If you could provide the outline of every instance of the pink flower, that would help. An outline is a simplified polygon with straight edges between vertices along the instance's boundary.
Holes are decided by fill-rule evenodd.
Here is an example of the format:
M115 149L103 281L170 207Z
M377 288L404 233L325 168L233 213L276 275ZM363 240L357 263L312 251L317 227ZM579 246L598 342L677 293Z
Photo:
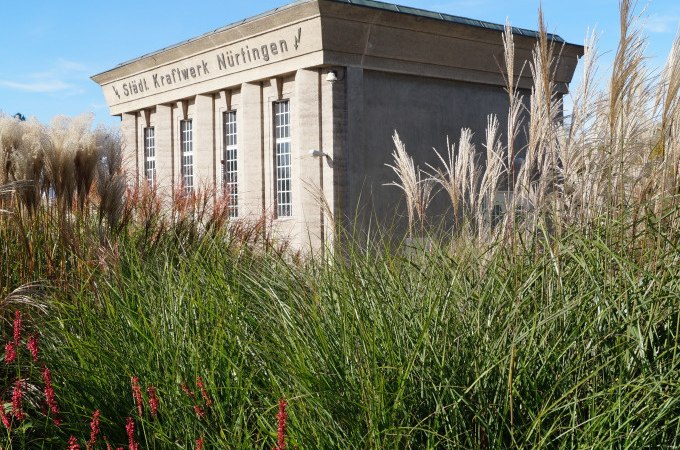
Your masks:
M157 413L159 404L159 401L157 397L157 390L154 386L149 386L148 385L147 390L149 397L148 403L151 411L152 417L157 417Z
M126 422L126 430L128 438L129 450L138 450L138 444L135 439L135 425L134 421L131 417L127 417Z
M32 358L34 362L38 362L39 349L38 342L38 337L37 335L33 335L28 338L27 346L31 354Z
M205 418L206 414L205 410L199 405L194 405L194 410L198 418L201 419Z
M88 448L92 448L96 444L98 436L100 432L100 411L96 410L93 414L92 419L90 424L91 430L91 435L87 445Z
M6 344L5 349L5 356L4 358L5 364L10 364L16 360L16 351L14 343L11 341Z
M55 393L52 384L51 371L46 367L42 367L42 377L45 384L44 392L45 396L46 402L53 416L53 421L56 426L60 426L61 422L57 417L59 410L58 406L56 402Z
M80 450L80 447L75 437L72 436L69 438L67 450Z
M3 424L7 430L11 430L11 423L10 419L6 413L5 410L4 406L0 401L0 417L2 421Z
M13 414L17 420L21 421L26 417L22 409L23 387L24 383L22 379L17 379L14 384L12 396L12 402Z
M16 347L19 347L20 342L21 338L21 329L22 325L21 312L18 310L15 311L14 327L13 331L14 343Z
M196 450L202 450L203 448L204 442L203 435L196 440Z
M182 383L181 386L181 388L192 400L195 399L195 395L193 391L188 387L186 383Z
M275 450L285 450L286 446L285 439L286 424L288 417L286 412L286 408L287 404L282 397L279 401L279 411L277 415L278 425L277 433L278 437L278 444L275 448Z
M212 406L212 402L210 398L209 397L204 385L203 380L201 376L197 376L197 385L205 402L206 406L210 407Z
M137 410L138 416L142 418L143 412L143 404L142 393L141 389L139 385L139 381L138 377L132 377L131 380L132 391L134 400Z

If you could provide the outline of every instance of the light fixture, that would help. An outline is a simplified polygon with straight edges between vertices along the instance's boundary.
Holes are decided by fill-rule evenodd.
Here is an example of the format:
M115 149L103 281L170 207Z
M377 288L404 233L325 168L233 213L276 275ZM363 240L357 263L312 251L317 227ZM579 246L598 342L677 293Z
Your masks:
M314 149L315 150L310 150L309 153L312 157L325 157L329 166L329 167L333 168L333 161L332 157L328 154L322 151Z
M338 81L338 77L337 72L336 70L330 70L327 75L326 80L327 81L332 84Z

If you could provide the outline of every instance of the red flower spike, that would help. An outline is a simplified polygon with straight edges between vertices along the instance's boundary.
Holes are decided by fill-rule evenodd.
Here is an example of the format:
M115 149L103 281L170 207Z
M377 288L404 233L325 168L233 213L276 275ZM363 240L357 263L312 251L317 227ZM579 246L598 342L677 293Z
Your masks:
M278 425L277 433L278 437L278 444L275 448L275 450L285 450L286 446L285 439L285 435L286 429L288 416L286 412L286 408L287 404L282 397L279 401L279 411L277 415Z
M59 412L58 406L56 402L55 393L52 384L51 371L47 367L43 367L42 371L42 375L45 385L44 392L47 404L50 410L53 415L53 421L56 426L61 425L61 421L55 417Z
M106 444L106 449L108 450L112 450L112 447L107 437L108 436L103 436L103 438Z
M75 437L72 436L69 438L67 450L80 450L80 447Z
M23 388L24 383L22 379L17 379L14 384L12 396L12 401L13 415L17 420L21 421L26 417L22 409Z
M155 387L148 385L147 390L149 397L148 401L151 412L152 417L156 419L159 403L157 396L157 390Z
M131 384L134 401L137 409L138 416L141 418L143 414L143 404L142 393L141 389L139 385L139 381L138 377L131 377Z
M203 448L204 442L203 435L196 440L196 450L202 450Z
M37 335L33 335L29 337L27 344L28 349L31 354L32 358L34 362L38 362L39 354L38 337Z
M206 415L206 413L204 409L199 405L195 405L194 408L194 410L196 414L199 419L204 419Z
M6 344L5 349L5 353L4 360L5 364L9 364L13 363L16 359L16 351L14 343L11 341Z
M188 387L186 383L182 383L181 385L181 389L193 400L195 399L195 395L193 391Z
M126 422L126 430L128 438L129 450L138 450L138 444L135 439L135 425L134 421L131 417L127 417Z
M16 347L19 347L20 342L21 338L21 330L22 324L21 313L18 309L15 312L15 317L13 327L14 325L13 333L14 343Z
M9 417L6 413L5 410L4 406L0 401L0 417L2 422L6 429L11 431L11 421Z
M100 411L96 410L93 414L92 419L90 424L91 432L90 439L87 444L87 448L93 448L96 444L98 436L100 432Z
M201 376L197 376L197 385L205 402L206 406L210 407L212 406L212 402L208 395L207 391L205 388L203 380Z

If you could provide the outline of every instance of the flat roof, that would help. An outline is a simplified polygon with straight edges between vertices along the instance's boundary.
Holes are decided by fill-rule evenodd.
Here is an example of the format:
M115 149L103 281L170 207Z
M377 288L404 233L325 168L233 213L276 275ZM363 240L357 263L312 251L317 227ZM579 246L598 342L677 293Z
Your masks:
M499 31L504 31L505 27L504 25L437 12L389 3L376 0L325 0L338 3L342 3L395 12L438 20L481 28ZM534 38L539 38L539 32L531 30L516 27L512 27L513 34ZM560 36L548 33L548 37L555 42L566 43ZM301 0L305 2L310 0Z
M384 2L376 0L318 0L346 4L380 10L415 16L491 30L502 32L506 29L504 25L442 13ZM93 76L94 77L140 60L206 37L282 11L297 5L317 0L296 0L285 5L232 23L200 35L123 62L110 69ZM532 38L539 38L539 32L522 28L512 27L513 34ZM567 43L560 36L548 33L548 38L559 43Z

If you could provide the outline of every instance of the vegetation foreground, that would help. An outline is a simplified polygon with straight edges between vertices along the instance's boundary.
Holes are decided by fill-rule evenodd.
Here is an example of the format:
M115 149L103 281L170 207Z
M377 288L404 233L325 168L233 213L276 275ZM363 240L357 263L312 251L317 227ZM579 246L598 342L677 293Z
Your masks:
M272 239L270 223L230 222L224 196L207 191L175 196L171 204L147 186L126 189L118 135L106 129L91 130L89 121L60 119L49 126L0 116L0 306L3 345L0 445L4 449L48 448L93 449L354 448L358 449L421 448L680 448L680 66L680 38L661 74L653 76L644 67L644 40L635 28L631 1L621 1L622 37L606 93L594 91L595 46L589 44L584 61L584 84L576 93L572 116L565 123L550 75L554 53L541 20L541 37L530 65L535 85L530 94L530 111L524 111L523 91L516 89L512 33L505 34L510 120L502 143L497 119L490 117L486 138L487 164L479 165L469 129L428 174L416 167L397 138L394 170L406 198L410 237L401 245L357 242L336 230L343 246L316 258L300 258ZM437 185L450 199L456 228L433 234L426 209ZM485 205L502 184L514 188L504 216L491 221ZM528 134L527 146L515 149L515 139L522 129ZM518 154L525 164L514 172Z
M23 312L22 342L37 334L40 348L36 364L25 346L17 347L17 361L4 365L4 401L9 403L15 380L24 380L24 420L12 419L13 431L7 432L4 448L64 448L69 435L84 443L89 440L91 414L98 410L101 430L113 444L127 443L124 426L127 417L134 419L136 440L145 448L195 448L197 439L208 448L271 448L277 444L277 399L287 401L286 443L291 448L646 448L657 445L671 448L680 444L680 384L678 240L666 254L632 254L626 246L608 246L606 229L590 234L574 233L549 246L514 256L501 251L481 270L474 255L451 257L447 252L416 250L408 257L358 252L325 264L294 265L276 256L236 252L223 242L226 236L206 236L188 244L169 232L141 253L139 236L123 239L106 269L97 268L66 293L50 292L49 305L4 303L4 313L18 306ZM43 412L45 384L39 368L50 368L59 414ZM141 386L139 410L131 379ZM157 410L149 406L150 399L157 398ZM12 332L5 332L5 342L12 342Z

